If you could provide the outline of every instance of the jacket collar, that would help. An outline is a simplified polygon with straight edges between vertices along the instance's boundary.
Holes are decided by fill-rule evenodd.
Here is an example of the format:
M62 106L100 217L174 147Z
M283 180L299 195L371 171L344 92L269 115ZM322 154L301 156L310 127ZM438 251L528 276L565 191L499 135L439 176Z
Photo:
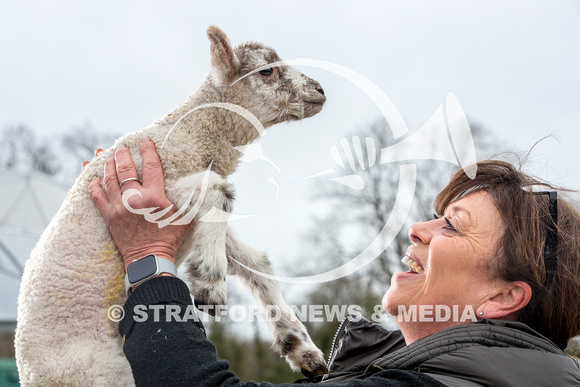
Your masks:
M480 345L499 347L511 347L545 351L551 353L563 354L562 350L549 340L521 322L516 322L500 320L483 319L473 323L461 324L447 328L418 340L403 348L380 357L370 363L365 372L374 372L386 369L403 369L410 370L415 368L422 363L437 356L471 346Z

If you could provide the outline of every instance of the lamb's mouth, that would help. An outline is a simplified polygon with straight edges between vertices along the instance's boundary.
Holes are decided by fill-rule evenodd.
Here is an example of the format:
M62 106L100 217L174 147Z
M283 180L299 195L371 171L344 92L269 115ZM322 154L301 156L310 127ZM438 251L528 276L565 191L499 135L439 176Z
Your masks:
M304 100L305 103L315 105L323 105L326 101L327 98L323 95L320 96L320 97L307 100Z
M320 112L322 109L325 101L303 101L303 117L300 118L306 118L311 117Z
M401 261L407 266L411 268L411 270L417 273L420 273L424 271L424 268L407 255L405 255Z

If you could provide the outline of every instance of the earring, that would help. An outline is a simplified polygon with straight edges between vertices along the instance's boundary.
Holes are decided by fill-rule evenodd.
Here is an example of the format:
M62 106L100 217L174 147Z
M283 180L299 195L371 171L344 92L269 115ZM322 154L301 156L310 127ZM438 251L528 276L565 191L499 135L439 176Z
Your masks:
M478 312L480 316L483 315L484 312L482 311L480 311Z

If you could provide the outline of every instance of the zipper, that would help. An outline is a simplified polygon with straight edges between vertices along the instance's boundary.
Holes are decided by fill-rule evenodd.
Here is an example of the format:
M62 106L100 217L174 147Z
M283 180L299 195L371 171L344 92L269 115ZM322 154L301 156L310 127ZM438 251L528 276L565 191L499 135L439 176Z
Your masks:
M348 314L342 321L337 329L333 339L329 355L327 364L330 369L331 362L334 360L338 340L342 337L342 334L346 331L346 327L350 321L350 317Z

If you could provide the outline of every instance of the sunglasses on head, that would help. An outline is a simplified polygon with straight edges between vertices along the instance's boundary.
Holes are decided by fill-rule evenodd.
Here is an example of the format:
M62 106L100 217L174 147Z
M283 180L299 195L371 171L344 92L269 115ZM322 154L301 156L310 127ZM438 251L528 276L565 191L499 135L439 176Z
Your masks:
M544 262L546 273L546 278L542 292L542 293L548 290L553 280L557 265L557 256L556 252L557 242L557 192L553 191L545 191L541 192L533 192L537 195L548 195L549 201L549 213L551 217L551 221L547 229L547 233L544 254Z

